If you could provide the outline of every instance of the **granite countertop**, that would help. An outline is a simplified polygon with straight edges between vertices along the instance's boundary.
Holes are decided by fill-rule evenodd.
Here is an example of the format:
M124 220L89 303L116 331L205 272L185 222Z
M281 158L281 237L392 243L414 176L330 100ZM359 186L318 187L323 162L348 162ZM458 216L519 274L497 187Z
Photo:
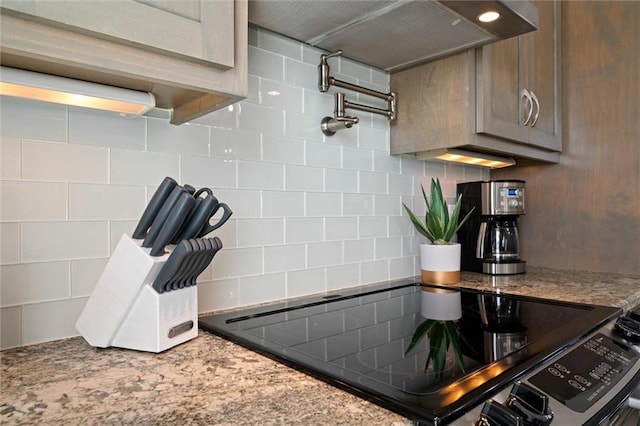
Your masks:
M115 348L100 349L92 347L81 337L72 338L7 350L0 352L2 370L0 383L0 424L134 424L138 425L153 424L359 424L398 425L411 424L405 418L253 352L201 330L197 338L158 354ZM607 305L629 309L640 303L640 277L606 274L598 274L531 268L526 275L494 278L479 274L463 273L461 286L493 291Z

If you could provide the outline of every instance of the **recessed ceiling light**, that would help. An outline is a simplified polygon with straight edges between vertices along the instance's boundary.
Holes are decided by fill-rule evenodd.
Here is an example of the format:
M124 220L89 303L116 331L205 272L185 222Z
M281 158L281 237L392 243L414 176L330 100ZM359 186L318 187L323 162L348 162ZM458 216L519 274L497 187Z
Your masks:
M495 11L488 11L479 15L478 17L478 21L487 23L495 21L500 18L501 14Z

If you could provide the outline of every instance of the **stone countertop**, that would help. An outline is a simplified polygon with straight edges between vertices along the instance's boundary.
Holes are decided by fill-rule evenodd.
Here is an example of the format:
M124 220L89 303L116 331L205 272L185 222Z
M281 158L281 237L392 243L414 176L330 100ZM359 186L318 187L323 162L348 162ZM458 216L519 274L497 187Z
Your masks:
M92 347L79 337L7 350L0 352L2 371L0 379L0 424L119 424L151 425L176 424L230 425L235 424L351 424L402 425L411 423L405 418L251 351L200 330L197 338L158 354L115 348L100 349ZM598 274L530 268L526 275L494 278L479 274L463 273L461 286L484 290L622 307L625 311L640 303L640 277L608 274Z

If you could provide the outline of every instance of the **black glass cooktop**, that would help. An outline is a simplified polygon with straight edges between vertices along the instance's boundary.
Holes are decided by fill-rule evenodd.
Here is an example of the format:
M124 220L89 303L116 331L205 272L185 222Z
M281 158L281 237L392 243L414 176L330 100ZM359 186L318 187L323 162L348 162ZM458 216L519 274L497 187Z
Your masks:
M534 366L563 349L619 313L616 308L565 303L462 289L453 291L404 280L250 309L203 317L198 321L201 328L257 351L420 422L431 423L437 418L445 422L452 420Z

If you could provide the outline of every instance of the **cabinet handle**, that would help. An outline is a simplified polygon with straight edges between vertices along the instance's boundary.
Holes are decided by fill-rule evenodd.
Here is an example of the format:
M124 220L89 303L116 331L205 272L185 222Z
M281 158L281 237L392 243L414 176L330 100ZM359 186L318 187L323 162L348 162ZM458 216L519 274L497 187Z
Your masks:
M526 114L526 117L523 123L523 127L529 125L529 122L531 119L534 107L533 102L531 95L527 89L522 89L521 96L521 98L525 98L527 102L526 107L528 111Z
M538 100L534 92L532 91L531 90L530 94L536 108L536 112L534 117L531 123L530 124L531 127L534 127L537 122L539 116L540 110L540 105Z

